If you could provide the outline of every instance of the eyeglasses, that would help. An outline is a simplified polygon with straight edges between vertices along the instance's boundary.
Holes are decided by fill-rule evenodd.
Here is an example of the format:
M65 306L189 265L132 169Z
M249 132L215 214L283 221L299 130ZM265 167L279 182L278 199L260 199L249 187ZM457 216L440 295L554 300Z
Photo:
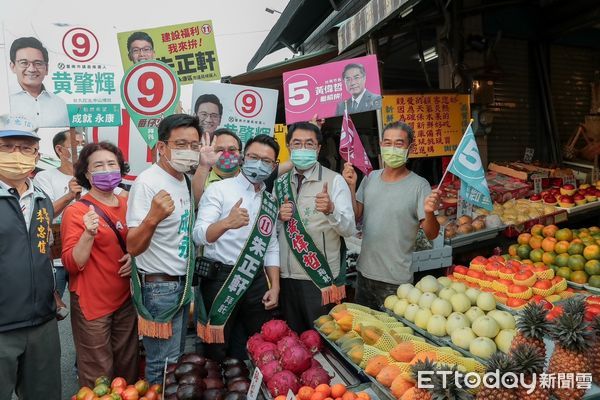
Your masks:
M191 142L184 140L178 140L174 141L162 141L165 143L174 143L175 148L179 150L182 150L190 148L191 150L198 151L200 148L200 142L194 141L196 142Z
M129 52L133 55L138 55L142 53L149 53L153 51L153 48L149 46L141 48L132 48Z
M18 148L21 153L25 155L36 155L39 149L35 147L29 146L20 145L8 144L2 143L4 144L0 144L0 152L7 153L11 153L15 151Z
M276 164L276 161L273 160L268 158L261 158L257 155L250 153L245 155L245 159L250 160L257 161L259 160L272 167Z
M221 117L221 115L217 113L212 113L200 112L198 113L197 114L198 118L203 121L209 118L212 120L219 120Z
M231 146L227 148L223 147L215 147L214 150L215 153L228 151L229 152L234 153L238 153L239 151L239 149L238 148L234 146Z
M311 141L303 142L296 141L292 141L289 145L290 150L296 150L304 148L304 149L311 150L316 150L319 144Z
M30 61L26 59L21 59L16 61L16 63L20 68L25 69L29 68L30 65L33 65L35 69L39 70L45 68L48 64L44 61L38 60Z

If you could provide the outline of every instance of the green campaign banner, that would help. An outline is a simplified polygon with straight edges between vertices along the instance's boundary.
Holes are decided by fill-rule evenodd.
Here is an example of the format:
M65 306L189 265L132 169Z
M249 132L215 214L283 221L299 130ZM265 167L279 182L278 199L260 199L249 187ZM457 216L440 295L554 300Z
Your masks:
M220 79L220 73L212 20L194 22L118 33L117 37L124 70L139 62L147 60L158 60L170 66L175 72L182 84L192 84L194 80L204 80L208 81Z
M149 60L151 61L141 61L130 68L125 74L121 83L121 96L130 116L145 142L150 148L154 148L158 140L158 125L163 118L174 113L179 101L180 91L180 82L172 68L163 62Z

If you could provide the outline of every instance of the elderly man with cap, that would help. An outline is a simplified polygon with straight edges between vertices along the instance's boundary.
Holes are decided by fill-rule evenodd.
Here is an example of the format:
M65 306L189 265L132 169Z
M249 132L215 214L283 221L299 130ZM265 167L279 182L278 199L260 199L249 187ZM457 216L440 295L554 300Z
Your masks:
M61 399L60 346L56 316L56 307L53 295L54 287L49 241L53 216L53 206L51 201L41 189L37 188L29 177L39 158L39 139L30 122L24 119L3 117L0 121L0 220L0 280L3 284L0 293L0 303L2 307L0 314L0 399L10 399L13 389L21 399Z

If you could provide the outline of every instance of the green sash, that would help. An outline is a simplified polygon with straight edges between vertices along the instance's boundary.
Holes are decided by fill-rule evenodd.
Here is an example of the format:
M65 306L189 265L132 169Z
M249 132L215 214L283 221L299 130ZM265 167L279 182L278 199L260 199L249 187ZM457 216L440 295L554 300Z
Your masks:
M345 274L342 273L342 268L345 264L340 264L340 274L335 281L326 258L316 245L304 226L296 205L296 197L292 189L291 180L292 174L288 172L279 178L276 182L278 200L280 207L284 202L286 196L294 204L292 218L288 221L284 223L284 235L291 251L296 259L313 283L321 290L322 296L322 304L339 303L345 296Z
M132 263L131 282L133 302L138 314L138 334L142 336L152 337L166 339L172 337L172 325L171 321L177 312L184 306L190 303L193 296L192 285L192 279L194 274L195 264L195 248L192 242L192 233L195 220L195 207L193 195L187 176L185 178L190 190L190 209L188 218L181 223L180 230L184 229L187 233L180 245L183 249L187 248L186 274L183 294L179 302L158 315L152 316L143 303L143 299L140 278L135 260L132 256Z
M262 267L263 262L276 220L278 211L275 199L268 192L263 192L260 209L250 234L230 274L216 296L207 315L206 308L202 302L198 302L198 319L197 334L207 343L224 343L224 328L226 323L237 303L242 297L250 286ZM197 296L200 301L202 296Z

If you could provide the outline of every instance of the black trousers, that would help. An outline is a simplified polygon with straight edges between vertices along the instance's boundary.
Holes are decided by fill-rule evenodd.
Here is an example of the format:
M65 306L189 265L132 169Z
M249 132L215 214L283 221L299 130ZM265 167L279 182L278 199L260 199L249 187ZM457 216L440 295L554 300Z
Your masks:
M359 272L357 274L355 303L380 311L384 303L386 297L393 294L396 294L398 285L390 284L370 279L365 277Z
M211 344L203 343L197 347L201 354L216 361L222 361L226 356L240 359L247 359L246 342L250 336L260 331L262 325L273 317L272 311L265 309L262 299L268 288L267 280L264 272L260 270L246 292L237 303L224 328L225 344ZM208 314L215 298L231 272L231 268L221 267L218 271L215 279L201 278L199 286L201 295Z
M314 320L330 311L334 304L322 305L322 296L320 290L312 281L286 278L280 280L281 289L280 294L280 306L285 320L292 330L296 331L299 334L307 330L314 328Z

